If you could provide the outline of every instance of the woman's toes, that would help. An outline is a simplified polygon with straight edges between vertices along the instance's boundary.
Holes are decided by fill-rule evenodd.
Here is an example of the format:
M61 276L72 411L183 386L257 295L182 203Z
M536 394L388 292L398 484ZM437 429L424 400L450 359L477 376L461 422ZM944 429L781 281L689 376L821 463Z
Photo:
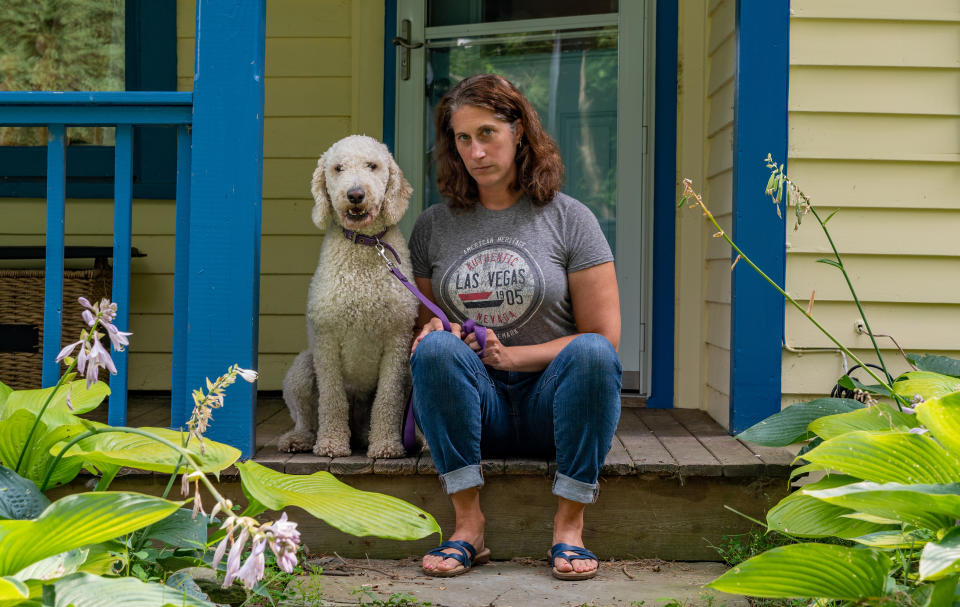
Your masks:
M442 558L438 556L431 555L424 558L422 562L422 567L427 570L432 570L447 571L456 567L459 563L455 559Z

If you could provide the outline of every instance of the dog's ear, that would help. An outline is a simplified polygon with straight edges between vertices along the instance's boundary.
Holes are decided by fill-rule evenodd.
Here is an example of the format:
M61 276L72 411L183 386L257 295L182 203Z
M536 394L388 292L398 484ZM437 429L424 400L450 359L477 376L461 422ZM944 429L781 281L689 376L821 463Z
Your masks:
M333 213L332 205L326 187L326 181L325 170L329 152L322 155L318 161L318 165L313 174L311 182L311 190L315 203L312 212L312 221L321 231L325 231L331 214Z
M397 224L406 212L413 189L409 182L405 178L401 170L392 155L389 155L388 168L389 173L385 196L384 208L383 212L389 226Z

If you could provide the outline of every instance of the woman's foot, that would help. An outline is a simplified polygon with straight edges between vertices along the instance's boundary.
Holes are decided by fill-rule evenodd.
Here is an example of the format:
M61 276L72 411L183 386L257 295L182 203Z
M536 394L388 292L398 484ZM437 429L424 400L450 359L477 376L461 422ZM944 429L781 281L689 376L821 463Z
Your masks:
M472 545L479 555L484 552L484 536L485 518L479 506L479 491L476 487L450 495L454 506L456 517L455 530L448 539L452 541L465 541ZM426 554L422 560L422 567L425 572L435 571L442 572L448 571L464 565L458 560L441 556ZM460 555L460 551L454 548L444 548L443 553Z
M454 554L471 558L471 566L476 563L489 561L489 551L485 549L483 542L483 534L459 533L455 531L451 536L449 541L454 542L461 541L469 544L477 551L472 559L469 552L465 555L459 550L455 548L442 548L443 554ZM433 572L441 574L464 566L462 562L455 558L446 558L438 555L428 554L423 557L422 564L422 569L429 575ZM481 559L476 559L477 555L481 555Z
M553 544L566 544L580 548L585 547L582 538L584 504L558 497L558 508L554 522ZM568 560L558 556L553 559L552 565L556 572L561 574L570 573L592 576L596 571L599 564L596 559L572 558ZM560 553L567 557L581 556L571 551L564 551Z

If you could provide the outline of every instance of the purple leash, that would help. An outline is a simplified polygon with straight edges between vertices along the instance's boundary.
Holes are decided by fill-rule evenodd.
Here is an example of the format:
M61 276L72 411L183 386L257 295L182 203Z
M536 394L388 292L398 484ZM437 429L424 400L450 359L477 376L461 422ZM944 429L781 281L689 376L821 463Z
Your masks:
M397 266L400 262L399 256L395 249L387 243L380 240L386 230L374 236L369 236L344 228L343 232L345 237L355 243L374 247L385 263L390 272L429 310L440 319L445 331L452 332L452 327L445 313L435 304L431 301L413 284L400 272ZM409 454L416 447L415 424L412 403L412 391L406 407L402 431L402 443ZM477 355L482 358L485 352L486 340L486 327L477 324L471 319L467 319L462 326L464 334L474 333L480 349ZM388 249L396 260L396 264L385 255Z

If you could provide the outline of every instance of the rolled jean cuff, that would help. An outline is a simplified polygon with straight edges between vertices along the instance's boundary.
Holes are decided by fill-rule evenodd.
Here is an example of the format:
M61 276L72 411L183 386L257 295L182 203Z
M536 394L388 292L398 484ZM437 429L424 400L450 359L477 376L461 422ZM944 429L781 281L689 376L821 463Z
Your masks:
M441 475L440 480L444 489L447 494L453 494L474 487L482 487L484 482L480 465L468 465Z
M578 481L557 471L553 485L552 493L557 496L573 501L581 503L590 504L596 501L599 488L597 484L591 484Z

